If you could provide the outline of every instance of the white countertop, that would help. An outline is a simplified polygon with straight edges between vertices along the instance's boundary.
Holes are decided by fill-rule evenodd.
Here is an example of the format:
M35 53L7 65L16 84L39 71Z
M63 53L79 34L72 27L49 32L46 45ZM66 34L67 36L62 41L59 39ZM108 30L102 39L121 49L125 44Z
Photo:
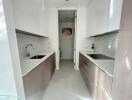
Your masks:
M26 75L36 67L41 63L44 61L55 52L53 50L52 52L44 53L40 55L47 55L41 59L33 59L25 58L22 63L21 65L22 73L23 77Z
M116 60L108 59L103 60L105 59L97 60L96 58L96 60L87 55L88 54L94 54L89 52L80 51L81 55L82 54L92 62L103 71L108 75L108 76L113 77L113 74L115 61ZM97 54L99 53L94 53Z

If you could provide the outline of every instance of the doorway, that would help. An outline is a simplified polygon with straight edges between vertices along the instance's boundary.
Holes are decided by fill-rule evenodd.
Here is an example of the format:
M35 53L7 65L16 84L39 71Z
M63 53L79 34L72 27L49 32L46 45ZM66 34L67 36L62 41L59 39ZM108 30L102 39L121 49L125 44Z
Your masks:
M58 12L58 16L59 20L58 18L59 23L58 21L59 25L59 52L60 58L59 56L59 61L65 60L69 61L68 60L73 62L74 66L75 69L75 44L76 28L76 24L75 26L76 20L76 10L59 10Z

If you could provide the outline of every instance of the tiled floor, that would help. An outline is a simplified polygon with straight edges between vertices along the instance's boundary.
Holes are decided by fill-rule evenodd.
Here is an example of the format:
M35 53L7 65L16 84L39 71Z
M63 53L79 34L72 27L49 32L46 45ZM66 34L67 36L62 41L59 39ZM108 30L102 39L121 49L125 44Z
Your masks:
M47 90L44 96L44 99L42 100L92 100L89 98L91 98L88 90L81 76L79 71L75 71L73 68L73 62L69 60L62 60L60 66L60 70L55 72L55 73Z

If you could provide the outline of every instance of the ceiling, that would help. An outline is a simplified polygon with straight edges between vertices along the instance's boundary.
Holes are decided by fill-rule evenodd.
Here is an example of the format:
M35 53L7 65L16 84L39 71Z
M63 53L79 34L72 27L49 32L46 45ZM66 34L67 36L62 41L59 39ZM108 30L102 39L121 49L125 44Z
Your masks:
M13 4L12 2L14 9L15 10L19 10L17 9L21 10L25 10L24 11L28 10L32 10L32 11L36 10L40 10L42 8L40 7L44 5L44 1L42 0L12 0Z
M62 0L45 0L47 6L50 7L59 7L57 8L66 7L83 7L88 5L89 1L90 0L68 0L70 1Z
M73 10L60 10L59 13L59 20L60 22L64 22L68 21L69 22L73 22L75 17L75 11Z

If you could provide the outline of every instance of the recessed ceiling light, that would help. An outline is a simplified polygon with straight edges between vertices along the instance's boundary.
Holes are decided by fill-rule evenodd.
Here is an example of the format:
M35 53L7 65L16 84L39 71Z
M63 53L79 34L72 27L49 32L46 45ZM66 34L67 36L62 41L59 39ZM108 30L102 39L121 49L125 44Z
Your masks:
M67 2L71 0L65 0Z

